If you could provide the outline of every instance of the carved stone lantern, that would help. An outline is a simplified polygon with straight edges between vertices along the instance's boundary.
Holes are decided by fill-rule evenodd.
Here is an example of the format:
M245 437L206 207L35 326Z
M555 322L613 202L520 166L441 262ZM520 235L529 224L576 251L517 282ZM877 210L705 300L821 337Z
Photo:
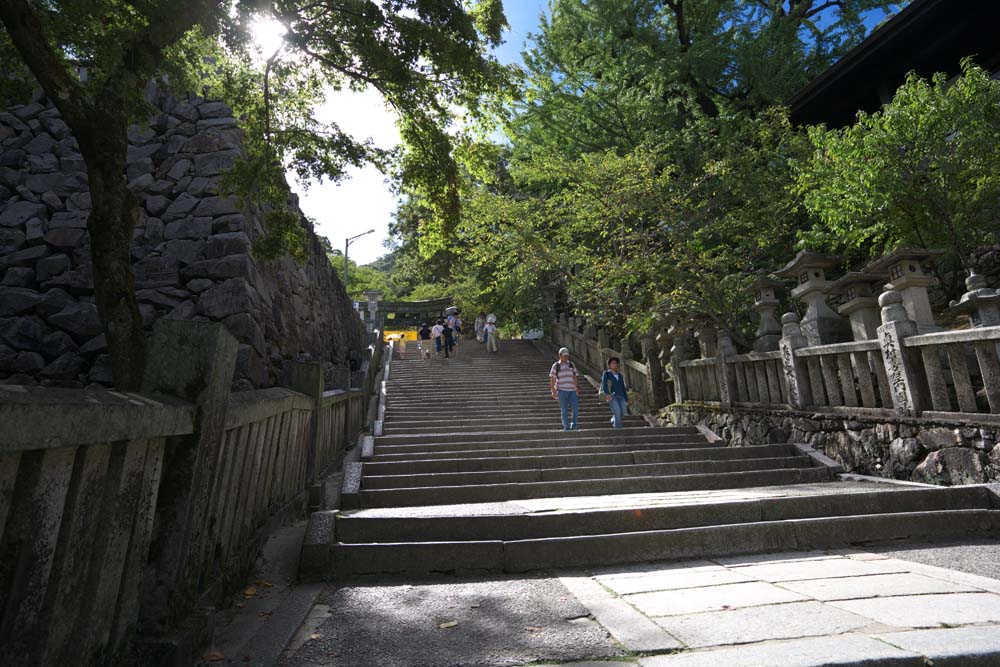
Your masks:
M988 288L984 277L973 272L966 280L967 292L957 301L950 301L950 310L953 312L966 314L971 327L983 327L1000 326L1000 290Z
M855 272L849 272L839 279L830 284L827 290L828 295L842 295L845 301L837 309L839 313L849 318L854 341L873 340L877 338L877 329L881 324L880 309L878 303L878 295L887 277L886 274Z
M378 308L378 304L384 293L380 290L365 290L363 293L367 300L367 325L369 332L374 331L375 328L379 328Z
M783 283L767 276L759 276L748 290L754 297L753 310L758 313L760 320L756 333L756 337L753 348L757 352L777 351L782 331L781 325L775 317L775 313L780 304L777 295L778 290L783 287Z
M801 321L801 329L810 345L821 345L846 342L851 339L849 322L830 308L827 302L826 290L831 285L826 276L826 272L838 266L842 260L839 256L812 252L803 250L799 252L793 260L773 274L780 277L795 279L798 284L790 293L792 297L800 299L806 303L807 309Z
M937 280L923 270L923 264L929 260L944 254L944 250L924 249L904 249L896 250L870 263L865 271L871 273L888 273L889 280L884 289L899 292L902 297L904 306L910 319L916 322L919 334L928 333L942 330L935 322L930 304L927 288Z
M718 342L716 325L705 318L697 318L694 323L695 333L695 337L698 343L701 358L709 359L717 356L717 348Z

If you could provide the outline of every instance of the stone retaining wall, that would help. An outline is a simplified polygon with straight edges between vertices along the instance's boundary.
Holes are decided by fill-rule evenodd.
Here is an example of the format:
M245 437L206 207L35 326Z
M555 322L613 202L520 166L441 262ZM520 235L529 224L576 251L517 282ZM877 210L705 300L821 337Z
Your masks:
M753 408L728 408L724 410L714 406L685 404L668 406L660 412L660 420L678 425L704 425L724 439L730 447L747 446L775 443L805 443L840 463L847 472L942 485L953 485L1000 481L1000 448L995 445L1000 427L956 422L948 423L922 419L903 419L888 417L843 416L820 413L769 410Z
M292 260L262 261L252 256L252 243L264 233L262 213L253 203L245 208L219 191L223 173L244 154L244 136L227 105L194 97L181 101L150 86L148 98L159 111L147 127L130 128L127 177L141 204L132 250L140 310L148 329L159 318L220 321L240 342L233 388L243 390L281 384L284 366L301 353L324 364L329 383L342 386L352 355L365 347L364 329L308 221L310 260L300 265ZM33 103L11 107L0 115L0 382L65 386L111 383L110 365L94 299L86 218L91 205L85 165L73 136L54 108L37 96Z

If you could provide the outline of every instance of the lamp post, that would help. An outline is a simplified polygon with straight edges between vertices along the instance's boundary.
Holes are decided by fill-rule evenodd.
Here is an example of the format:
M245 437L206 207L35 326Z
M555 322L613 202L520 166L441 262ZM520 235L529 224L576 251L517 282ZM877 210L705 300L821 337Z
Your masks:
M349 238L345 238L344 261L344 278L343 280L346 292L348 286L348 252L350 244L357 239L368 234L374 233L374 228L365 232Z

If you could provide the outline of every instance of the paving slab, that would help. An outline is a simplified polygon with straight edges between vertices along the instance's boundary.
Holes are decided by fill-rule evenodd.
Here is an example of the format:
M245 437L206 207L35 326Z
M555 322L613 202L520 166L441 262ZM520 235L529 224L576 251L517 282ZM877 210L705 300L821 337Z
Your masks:
M813 550L814 551L780 552L765 554L746 554L714 558L715 563L728 567L754 566L766 564L783 564L792 562L805 561L825 560L838 558L838 556L829 552Z
M602 584L620 595L627 595L646 592L690 589L727 584L734 584L754 581L752 578L733 570L720 567L710 569L697 569L693 570L679 569L670 571L650 572L644 576L612 577L599 578Z
M327 606L331 612L299 650L286 652L280 664L286 667L426 667L503 666L546 661L561 662L624 657L624 652L590 616L590 612L556 579L535 577L475 579L433 578L412 584L360 581L325 591L317 602Z
M877 635L876 638L905 650L920 654L932 660L934 667L957 667L994 666L1000 663L1000 626L972 626L972 627L919 630Z
M926 667L923 659L916 654L864 636L848 634L837 636L794 640L687 653L644 658L640 660L641 667L858 667Z
M746 564L735 569L740 573L769 582L780 582L841 577L855 577L908 571L907 564L898 561L894 562L889 560L871 561L862 561L839 557L818 557L805 560L787 560L758 564Z
M820 579L786 582L780 583L781 587L821 601L845 600L913 595L972 592L983 592L979 589L958 583L911 573L893 573L856 577Z
M612 596L597 582L586 576L565 576L559 580L583 605L589 609L599 623L606 628L617 641L629 651L647 653L682 649L683 645L648 618L636 610L622 599Z
M979 623L1000 623L1000 596L989 593L958 593L953 594L906 596L860 600L835 601L828 604L888 625L913 628L928 628Z
M655 617L702 613L712 611L769 605L807 600L805 596L765 582L753 581L744 583L728 584L679 590L659 591L625 596L624 599L645 614Z
M744 644L777 639L787 639L838 634L858 629L872 624L870 619L815 601L807 601L761 607L755 607L687 615L657 618L656 622L669 633L692 648Z

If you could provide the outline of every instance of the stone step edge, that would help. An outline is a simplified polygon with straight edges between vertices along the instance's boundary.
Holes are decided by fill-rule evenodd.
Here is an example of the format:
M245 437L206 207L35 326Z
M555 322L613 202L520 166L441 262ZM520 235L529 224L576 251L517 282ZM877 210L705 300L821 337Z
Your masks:
M346 509L441 505L530 499L679 491L728 489L791 484L827 482L833 480L828 469L815 467L770 469L736 472L601 478L577 480L422 487L398 489L366 490L360 488L357 494L342 495L342 507ZM628 489L620 490L623 486L648 484L674 484L683 488ZM471 492L475 499L466 497ZM601 487L612 490L600 491Z
M546 446L503 447L504 443L497 443L500 447L486 448L444 449L373 453L370 461L382 463L405 463L411 461L425 461L459 459L473 459L495 457L515 457L523 453L529 453L533 456L546 456L600 453L593 450L613 448L611 453L699 450L721 450L726 448L718 445L696 442L661 443L655 442L626 442L624 443L604 443L557 446ZM537 452L550 450L549 454L538 454Z
M745 554L805 551L882 543L1000 535L1000 511L975 509L893 513L798 519L632 533L501 541L353 544L311 544L312 574L326 574L340 577L353 575L428 574L484 571L514 573L553 568L578 567L718 557ZM323 570L316 566L325 561L328 567Z
M993 509L993 496L988 490L974 487L937 487L929 489L881 490L862 490L846 493L747 498L710 503L635 506L624 508L565 509L541 513L461 515L440 515L421 517L358 516L331 510L334 523L330 541L346 544L354 543L449 542L537 539L547 538L631 533L785 520L853 515L857 516L887 513L968 509ZM439 537L446 531L451 533L448 538ZM367 539L352 539L357 534Z
M519 463L530 464L539 459L548 459L571 458L585 461L591 457L612 456L628 456L636 453L647 454L675 454L679 452L695 452L704 454L708 452L733 452L732 458L721 457L704 460L732 460L742 458L761 458L761 452L768 452L774 456L791 455L802 452L790 444L781 443L772 445L727 448L719 447L699 447L658 449L653 446L649 449L637 449L607 452L532 455L521 452L494 456L391 460L372 460L374 456L373 449L367 457L362 453L362 461L379 466L402 468L409 465L422 465L441 469L424 471L425 473L442 472L463 472L463 470L447 470L449 464L460 467L474 461L482 465L502 461L515 461ZM495 470L512 470L523 469L518 467L500 467ZM698 459L675 458L677 462L693 461ZM477 450L481 451L501 451L507 452L511 450ZM475 450L458 452L460 453L474 453ZM653 462L675 462L670 460ZM479 470L467 470L474 473Z
M618 478L607 475L611 471L632 471L644 474L621 475L621 477L654 476L670 476L674 474L716 474L720 472L745 472L783 468L810 468L813 460L805 456L779 456L737 459L639 463L592 466L560 466L524 469L391 474L378 474L362 473L362 488L366 490L394 490L410 488L433 488L441 486L460 486L505 483L528 483L554 481L579 481ZM684 466L697 469L700 472L686 472L670 473L672 465L675 470ZM583 476L559 478L559 473L572 471ZM515 478L536 474L538 479L519 481ZM401 486L366 486L370 484L394 483L405 484ZM741 469L720 471L712 468L724 468L732 466ZM428 482L426 484L404 485L415 480Z

